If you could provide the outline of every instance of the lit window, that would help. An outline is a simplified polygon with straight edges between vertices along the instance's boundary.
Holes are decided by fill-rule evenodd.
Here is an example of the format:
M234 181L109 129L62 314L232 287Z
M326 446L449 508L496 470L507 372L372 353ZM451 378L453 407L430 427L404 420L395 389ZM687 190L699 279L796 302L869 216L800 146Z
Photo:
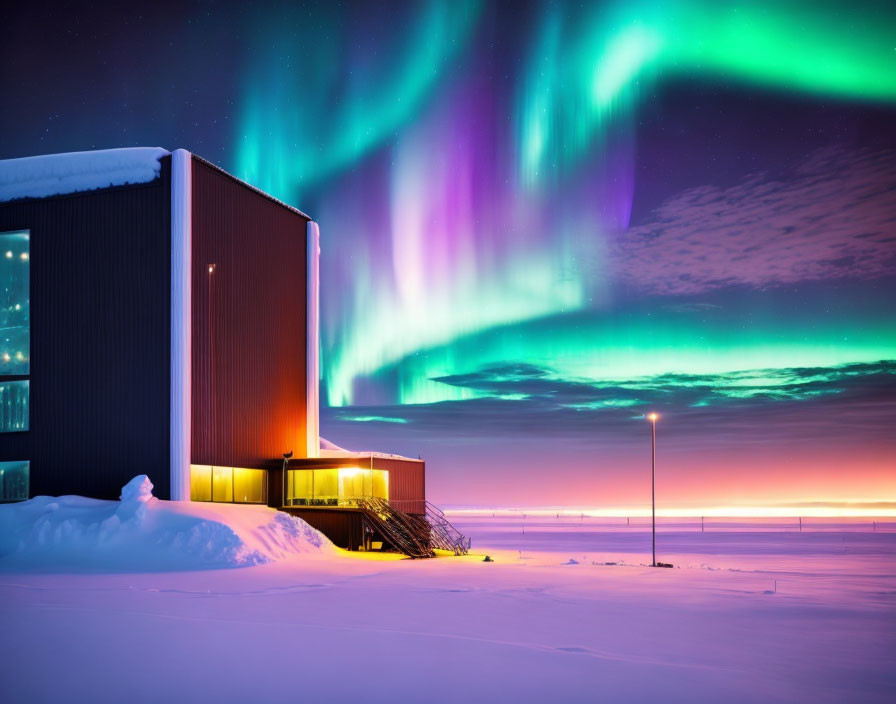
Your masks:
M228 467L212 467L212 501L217 502L233 502L233 491L232 468Z
M267 503L267 470L199 465L191 465L191 501L208 501L230 503Z
M27 500L29 493L29 485L30 463L26 460L16 462L0 462L0 502L17 501Z
M29 430L29 413L30 392L28 380L20 380L18 381L3 381L0 385L0 432L20 432Z
M5 258L0 259L0 327L4 332L0 345L0 432L19 432L29 430L29 401L30 387L28 377L30 370L30 247L28 231L0 232L0 251L5 251Z
M353 467L342 467L338 468L293 470L287 471L286 505L313 506L336 506L349 507L358 505L359 498L380 498L385 500L389 499L388 471Z
M204 465L191 465L191 500L196 501L211 501L212 496L211 481L211 467Z
M266 472L263 470L258 470L238 468L233 468L233 501L241 503L266 503L265 489L266 483Z

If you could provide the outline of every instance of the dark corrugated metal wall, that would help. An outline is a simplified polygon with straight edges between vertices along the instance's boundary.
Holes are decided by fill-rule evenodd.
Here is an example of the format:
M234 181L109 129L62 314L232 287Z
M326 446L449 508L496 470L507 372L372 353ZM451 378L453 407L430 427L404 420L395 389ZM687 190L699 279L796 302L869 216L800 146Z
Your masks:
M305 452L306 219L204 162L193 159L193 216L192 455L192 463L244 467L264 467L290 449L300 458Z
M91 192L0 204L0 231L30 229L31 278L31 378L30 431L0 434L0 460L31 460L30 495L75 493L101 498L118 498L121 486L136 474L149 474L158 497L169 497L170 221L170 159L165 158L160 179L150 183Z
M363 536L362 513L351 509L322 509L291 507L282 510L305 521L314 528L325 534L336 546L350 550L357 550L363 544Z

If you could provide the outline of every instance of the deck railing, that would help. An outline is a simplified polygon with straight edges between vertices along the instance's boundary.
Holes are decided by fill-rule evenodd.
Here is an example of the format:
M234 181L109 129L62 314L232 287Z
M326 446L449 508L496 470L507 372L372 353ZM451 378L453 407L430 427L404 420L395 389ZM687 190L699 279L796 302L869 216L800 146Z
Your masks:
M367 500L380 497L366 496L345 497L333 496L321 496L310 498L301 498L289 497L285 500L284 505L302 507L328 507L359 508ZM427 502L421 499L414 499L410 500L387 500L388 504L397 510L411 514L425 515Z

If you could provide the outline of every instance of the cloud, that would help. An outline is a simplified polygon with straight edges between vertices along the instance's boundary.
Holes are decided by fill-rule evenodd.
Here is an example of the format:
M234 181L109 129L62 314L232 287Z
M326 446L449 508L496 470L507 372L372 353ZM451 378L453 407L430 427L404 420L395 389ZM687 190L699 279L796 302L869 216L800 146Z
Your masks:
M775 401L780 400L800 401L828 394L836 394L868 384L875 386L891 381L896 385L896 362L882 361L874 364L852 364L835 367L805 367L749 370L703 375L677 373L623 380L603 381L558 378L551 370L528 364L516 364L486 367L473 373L437 377L434 381L467 388L492 397L505 399L511 396L552 406L581 410L619 409L648 404L666 403L672 393L677 404L698 407L717 405L735 400Z
M847 152L839 148L814 152L808 159L777 179L760 173L731 188L706 186L685 191L656 209L653 221L629 229L617 242L613 256L618 275L627 283L644 292L661 295L688 295L736 284L760 288L805 281L847 278L870 279L892 274L896 268L896 150Z
M512 364L486 367L472 373L435 377L433 381L474 390L480 394L503 400L525 400L548 407L589 408L606 407L625 407L638 404L637 392L626 388L625 384L609 383L595 384L590 381L560 378L552 370L529 364Z
M486 393L486 397L423 405L364 407L364 416L401 418L408 422L390 428L389 435L416 448L418 442L450 438L450 444L491 443L503 437L512 447L538 438L546 442L573 441L605 450L631 445L643 431L643 414L650 409L661 413L665 443L696 447L714 444L759 445L774 447L790 441L860 437L867 443L892 443L890 420L896 410L896 362L881 362L826 368L791 368L712 375L665 374L631 381L597 382L585 380L554 378L550 369L518 364L489 367L470 374L441 377L439 381ZM382 435L363 433L363 429L377 424L349 422L349 409L324 409L324 426L336 437L351 437L353 442L381 442ZM389 451L402 451L399 444Z

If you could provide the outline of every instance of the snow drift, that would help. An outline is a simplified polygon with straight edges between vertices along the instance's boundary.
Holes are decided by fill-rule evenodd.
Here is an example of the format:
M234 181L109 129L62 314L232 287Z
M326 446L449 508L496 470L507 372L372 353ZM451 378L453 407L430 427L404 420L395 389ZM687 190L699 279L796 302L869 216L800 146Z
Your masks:
M106 570L153 571L227 568L259 565L300 555L311 557L330 554L336 549L323 535L301 520L265 506L162 501L152 496L152 484L146 475L139 475L122 488L121 501L106 501L74 496L51 497L41 496L22 503L0 506L0 567L90 571Z

